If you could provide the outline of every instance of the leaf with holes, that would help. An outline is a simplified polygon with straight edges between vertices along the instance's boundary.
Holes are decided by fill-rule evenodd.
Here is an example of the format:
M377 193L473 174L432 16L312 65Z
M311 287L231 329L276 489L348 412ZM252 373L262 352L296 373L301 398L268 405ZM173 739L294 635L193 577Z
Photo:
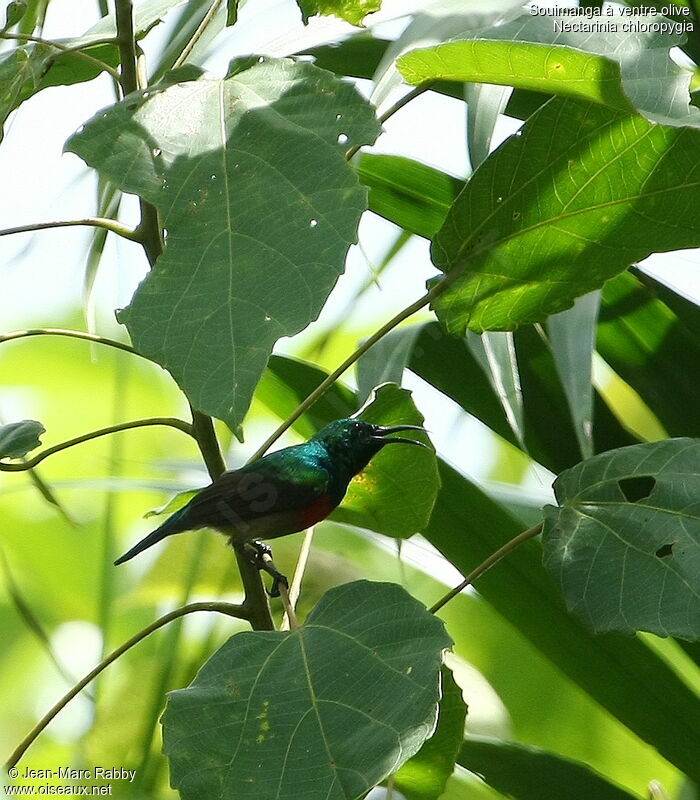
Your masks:
M246 68L240 61L224 81L205 78L135 95L99 114L66 145L124 191L136 193L159 208L167 236L164 252L121 315L139 352L169 369L196 409L223 419L238 428L275 342L282 336L296 334L316 318L343 268L348 247L357 240L358 221L366 206L366 194L343 155L349 145L373 142L380 128L370 105L349 85L310 64L270 59Z
M510 330L521 324L541 321L551 314L571 306L575 298L601 287L605 281L652 253L700 246L700 217L691 210L700 204L700 130L664 127L596 105L554 97L528 120L520 134L507 139L480 167L454 203L432 246L432 261L444 272L452 271L451 284L432 304L450 332L461 336L465 330Z
M553 484L559 507L545 507L544 562L561 584L569 609L584 619L596 631L619 631L631 633L641 629L663 636L673 635L692 640L700 638L700 446L698 439L679 438L625 447L596 456L562 473Z
M8 458L15 459L24 457L28 452L37 448L41 445L40 437L45 431L44 425L34 420L25 420L0 426L0 458Z
M442 623L398 585L360 581L334 588L323 597L301 628L288 632L245 632L234 635L205 665L189 688L170 693L163 719L164 749L171 766L171 782L185 800L274 800L355 800L398 768L417 752L434 727L439 691L438 677L443 651L452 645Z

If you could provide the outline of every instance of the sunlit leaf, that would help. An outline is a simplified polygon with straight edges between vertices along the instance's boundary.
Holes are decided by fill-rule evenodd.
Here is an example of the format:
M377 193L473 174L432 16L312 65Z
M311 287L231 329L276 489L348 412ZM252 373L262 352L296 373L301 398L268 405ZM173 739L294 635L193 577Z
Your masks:
M697 401L700 391L700 373L695 369L688 369L689 364L700 363L700 307L642 273L626 272L604 285L597 334L597 350L609 366L638 393L670 436L700 436L700 405Z
M639 117L620 114L601 106L554 98L525 123L521 134L509 138L474 175L453 205L431 248L434 262L444 273L453 268L459 272L451 285L432 304L449 331L461 335L466 330L510 330L522 323L535 322L571 306L575 298L600 287L607 280L650 253L694 247L700 244L700 220L690 211L700 200L700 130L652 125Z
M297 0L297 4L301 10L304 23L308 22L309 18L315 15L333 15L341 18L355 25L361 25L364 18L368 14L378 11L381 7L381 0Z
M164 749L171 763L171 782L185 800L207 797L213 800L271 800L282 797L293 800L355 800L415 754L434 727L438 696L438 675L443 650L452 645L441 622L398 585L358 581L328 591L302 626L290 632L243 632L232 637L203 667L191 687L170 694L163 719Z
M227 0L227 14L226 25L229 26L233 25L237 22L238 14L239 0Z
M173 496L168 502L161 506L147 511L143 516L146 518L165 515L169 516L185 506L203 487L198 489L188 490L180 492Z
M554 485L559 507L546 507L545 564L560 581L570 609L582 617L595 631L615 630L630 633L643 629L663 636L674 635L689 639L700 639L700 478L698 474L700 439L673 439L623 448L598 455L561 474Z
M346 251L356 239L359 218L365 207L365 194L342 156L348 145L371 142L380 130L371 108L352 87L307 63L276 60L260 62L223 80L204 79L129 98L93 119L67 145L125 191L138 193L160 209L167 236L164 253L121 316L138 351L169 369L197 409L226 420L234 429L240 424L274 343L281 336L295 334L315 319L344 266Z
M658 32L658 15L638 14L634 17L642 32L626 30L619 17L601 16L601 23L609 22L610 30L582 31L573 25L569 30L562 29L562 22L571 26L571 17L564 15L532 15L529 9L520 18L504 25L478 30L468 30L448 42L429 48L415 50L401 57L397 65L409 83L419 84L435 79L501 84L596 102L617 110L630 111L635 108L652 121L667 124L700 125L700 112L690 105L690 71L676 65L670 57L670 49L683 43L685 36L675 32Z
M21 458L41 444L40 437L46 430L41 423L31 420L24 420L19 422L11 423L0 426L0 458Z
M27 4L26 0L11 0L6 7L5 16L5 21L2 30L4 32L18 23L22 18L27 10Z

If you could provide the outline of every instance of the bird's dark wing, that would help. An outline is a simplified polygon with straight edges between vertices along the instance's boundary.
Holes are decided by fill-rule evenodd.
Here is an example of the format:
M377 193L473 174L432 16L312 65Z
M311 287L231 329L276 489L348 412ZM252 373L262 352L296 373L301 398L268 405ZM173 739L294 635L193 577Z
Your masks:
M235 471L224 473L190 501L179 524L189 528L208 527L230 529L272 515L278 515L312 508L327 494L329 479L328 471L316 463L296 458L291 465L283 456L283 450Z

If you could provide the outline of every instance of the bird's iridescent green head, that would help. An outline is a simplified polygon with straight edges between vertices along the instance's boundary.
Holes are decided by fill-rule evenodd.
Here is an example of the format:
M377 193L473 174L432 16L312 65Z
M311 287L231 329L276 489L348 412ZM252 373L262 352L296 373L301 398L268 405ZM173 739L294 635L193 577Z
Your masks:
M334 421L322 429L313 439L323 444L335 463L342 467L348 474L348 478L359 473L384 446L393 443L411 444L426 447L423 443L415 440L401 437L391 438L391 434L411 430L425 432L424 428L413 425L382 426L370 423L358 418L347 418Z

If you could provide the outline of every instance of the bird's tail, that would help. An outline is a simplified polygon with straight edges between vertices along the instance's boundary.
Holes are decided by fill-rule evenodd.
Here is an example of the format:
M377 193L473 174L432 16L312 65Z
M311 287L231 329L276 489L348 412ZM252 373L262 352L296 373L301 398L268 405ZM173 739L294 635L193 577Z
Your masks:
M122 564L168 536L176 534L189 529L181 524L181 516L185 509L183 508L171 516L160 526L134 545L134 546L114 562L115 566Z

